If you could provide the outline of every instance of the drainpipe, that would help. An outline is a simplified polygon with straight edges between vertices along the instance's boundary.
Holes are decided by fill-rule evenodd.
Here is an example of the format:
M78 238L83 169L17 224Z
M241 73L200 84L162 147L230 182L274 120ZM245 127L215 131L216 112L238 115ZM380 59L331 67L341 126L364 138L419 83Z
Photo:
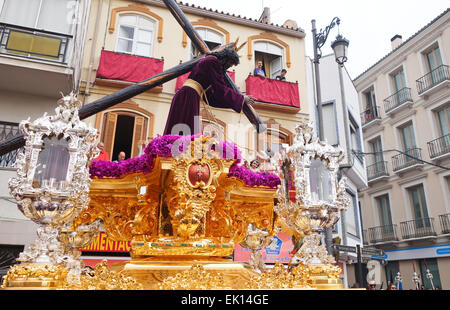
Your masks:
M88 74L86 82L86 87L83 102L83 106L86 104L87 98L90 94L90 89L92 72L93 70L94 60L94 56L96 48L97 39L98 37L99 21L101 17L101 15L103 4L103 0L100 0L97 13L95 24L94 32L92 40L92 44L91 48L89 64L88 70Z

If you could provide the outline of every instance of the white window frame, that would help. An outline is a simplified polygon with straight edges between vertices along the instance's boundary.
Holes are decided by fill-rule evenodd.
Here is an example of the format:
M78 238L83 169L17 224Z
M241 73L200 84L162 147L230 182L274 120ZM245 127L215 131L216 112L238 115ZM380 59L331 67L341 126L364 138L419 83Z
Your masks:
M115 50L116 52L145 57L153 57L153 53L155 36L155 30L157 25L155 20L149 17L138 14L133 14L127 13L119 15L118 23L118 27ZM133 39L126 38L120 37L120 27L122 26L132 28L134 29L133 35ZM151 32L151 38L150 43L146 42L142 42L138 41L138 30L142 30ZM137 43L141 43L145 44L150 45L150 55L145 55L137 54ZM129 41L132 41L132 50L131 52L119 50L119 40L121 39ZM136 18L136 23L133 25L125 23L121 23L121 18L126 16L132 16ZM153 25L152 29L146 28L139 25L139 18L147 19L146 20L150 21Z
M225 41L225 35L215 29L213 29L203 26L199 26L195 28L198 33L202 39L206 42L216 43L220 45L223 45ZM221 37L221 41L214 41L208 40L208 33L212 33L217 35ZM193 41L189 41L189 59L193 59L194 57L194 48L192 42ZM206 37L203 36L203 30L205 31L206 35Z
M33 28L37 29L38 28L38 24L41 16L41 12L43 3L44 0L40 0L38 10L36 14L36 19L35 17L34 25L31 27L29 28ZM2 12L3 11L6 0L0 0L0 16ZM72 34L75 28L76 27L70 27L68 32L66 33L68 34ZM76 8L78 8L79 0L71 0L77 2L77 4ZM53 32L59 32L61 31L50 30ZM66 14L69 12L65 12ZM47 30L49 29L45 29L43 30ZM68 6L67 9L69 9Z
M253 47L253 55L255 55L255 52L258 52L271 55L278 56L281 58L280 63L280 67L278 71L272 72L272 66L274 61L278 59L278 58L274 59L273 61L268 64L270 72L270 79L275 79L278 74L279 76L283 68L285 68L284 53L284 47L282 47L272 42L262 40L264 41L258 41L254 42ZM261 48L259 47L263 45L261 44L267 44L267 48ZM276 49L270 49L273 45Z

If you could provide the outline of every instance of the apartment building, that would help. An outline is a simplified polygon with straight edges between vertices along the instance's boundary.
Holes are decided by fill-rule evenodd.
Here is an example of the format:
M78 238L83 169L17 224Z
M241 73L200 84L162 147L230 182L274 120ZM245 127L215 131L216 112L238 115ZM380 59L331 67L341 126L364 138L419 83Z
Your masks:
M415 289L414 271L426 288L438 287L450 290L450 134L449 130L450 118L450 10L447 10L404 42L399 34L392 38L392 51L354 80L360 102L364 146L367 169L368 187L359 193L361 204L365 244L385 250L387 262L378 280L379 284L394 281L399 271L402 278L403 289Z
M90 0L0 0L0 141L17 134L20 121L28 118L35 119L42 116L45 112L53 113L62 92L66 95L72 91L77 91L80 75L80 69L86 30L86 24L90 6ZM15 164L16 154L22 149L0 156L0 266L8 265L7 261L12 261L24 247L36 238L36 225L24 217L9 194L8 180L16 175Z
M341 240L334 243L350 246L362 245L361 212L358 201L358 193L367 186L367 180L364 157L359 154L364 151L362 136L362 126L360 118L360 109L358 99L358 94L348 73L345 68L338 65L333 54L322 56L319 64L323 120L324 138L329 144L341 147L345 154L345 158L341 164L340 174L347 179L346 185L348 197L351 203L347 210L341 214L341 218L332 230L333 240ZM337 260L343 269L342 279L347 288L352 286L359 277L355 263L357 259L356 254L341 252ZM308 101L311 118L316 126L316 130L318 133L318 123L317 100L315 96L315 75L313 59L306 58L308 83Z

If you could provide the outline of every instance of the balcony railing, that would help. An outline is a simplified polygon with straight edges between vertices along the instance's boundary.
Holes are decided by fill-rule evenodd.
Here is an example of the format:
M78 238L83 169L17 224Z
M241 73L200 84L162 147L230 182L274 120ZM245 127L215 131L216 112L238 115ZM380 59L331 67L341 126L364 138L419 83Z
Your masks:
M404 239L421 238L425 237L436 236L436 233L434 227L434 218L417 218L419 219L403 222L401 222L400 225L402 237Z
M439 217L441 228L441 233L444 234L450 234L450 213L447 214L439 215Z
M414 149L409 149L407 150L403 153L392 157L392 163L393 171L396 172L403 169L420 164L422 164L421 149L419 148L412 148Z
M434 140L427 143L430 156L431 159L444 155L450 152L450 134L446 135Z
M73 36L25 27L1 23L0 24L0 54L4 54L33 59L44 60L48 62L66 63L66 56L70 40Z
M411 91L411 89L405 87L389 97L384 100L384 108L386 113L388 113L407 102L412 102Z
M424 76L415 81L417 82L416 83L419 95L436 86L444 81L450 80L449 66L445 65L441 65L435 69Z
M376 243L394 241L398 241L397 230L397 225L393 224L389 225L374 227L368 229L368 239L370 243Z
M374 108L367 109L363 112L361 114L361 120L362 126L366 125L377 119L381 120L381 117L379 116L379 112L377 112L381 109L377 106L378 107Z
M4 122L0 122L0 141L2 141L14 136L19 133L18 124L16 123ZM19 153L24 151L24 147L16 150L0 156L0 168L11 168L15 167L16 158Z
M389 174L387 170L387 162L385 161L381 161L374 164L367 166L367 177L369 181L370 181L383 176L389 176Z

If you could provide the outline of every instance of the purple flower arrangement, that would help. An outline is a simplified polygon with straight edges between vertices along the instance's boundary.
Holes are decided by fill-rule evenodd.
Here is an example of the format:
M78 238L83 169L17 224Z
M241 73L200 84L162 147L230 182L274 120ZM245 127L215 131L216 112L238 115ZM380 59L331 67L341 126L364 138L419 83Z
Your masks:
M186 150L192 141L201 135L185 136L164 135L154 138L146 147L143 155L118 162L102 161L93 161L90 166L90 176L94 178L102 178L106 177L113 178L119 178L125 175L133 173L147 173L151 172L154 166L154 161L158 156L166 158L175 156ZM211 146L211 150L223 153L221 157L235 161L231 167L229 172L228 177L235 177L241 180L248 186L264 186L272 188L277 187L280 183L279 177L273 174L265 172L254 172L243 166L238 165L241 161L242 156L240 151L236 145L226 141Z

